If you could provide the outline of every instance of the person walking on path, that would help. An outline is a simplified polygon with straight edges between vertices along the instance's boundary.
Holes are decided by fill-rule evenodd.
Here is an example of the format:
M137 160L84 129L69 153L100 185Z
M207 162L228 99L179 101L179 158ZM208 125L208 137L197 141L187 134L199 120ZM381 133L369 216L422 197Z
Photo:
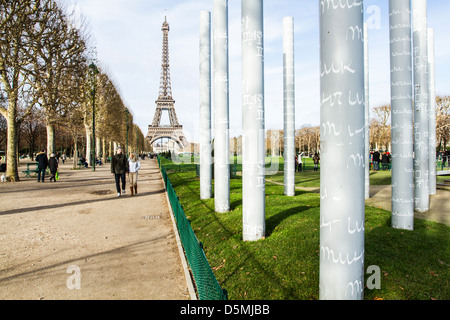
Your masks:
M319 170L319 166L320 158L318 154L316 152L313 158L314 166L314 171L318 171Z
M45 178L45 172L47 168L48 164L48 158L45 152L45 149L42 149L40 153L38 153L35 159L36 162L38 162L38 182L40 182L41 180L41 176L42 174L42 182L44 182Z
M137 184L138 172L141 167L140 163L139 158L137 158L135 153L131 153L130 155L129 164L129 170L130 186L131 196L133 196L133 190L136 195L137 193Z
M118 195L116 195L120 198L121 194L125 194L126 182L125 173L126 175L129 171L129 165L125 155L123 154L122 153L122 149L120 146L117 150L117 154L113 156L111 160L111 174L115 176L116 187ZM122 182L122 189L120 189L120 182Z
M51 175L50 180L50 182L52 182L52 178L55 183L56 181L56 173L58 169L58 162L54 154L52 153L49 160L49 167Z

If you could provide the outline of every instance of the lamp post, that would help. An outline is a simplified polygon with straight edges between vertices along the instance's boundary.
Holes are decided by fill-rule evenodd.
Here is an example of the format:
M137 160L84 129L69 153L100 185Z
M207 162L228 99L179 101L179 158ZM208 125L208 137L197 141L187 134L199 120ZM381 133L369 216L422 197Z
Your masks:
M95 64L91 63L89 66L90 73L91 79L92 89L91 93L92 101L93 116L92 133L93 138L92 141L92 155L93 159L92 164L93 171L95 171L96 164L95 153L95 140L96 142L95 135L95 104L96 92L97 76L99 72Z

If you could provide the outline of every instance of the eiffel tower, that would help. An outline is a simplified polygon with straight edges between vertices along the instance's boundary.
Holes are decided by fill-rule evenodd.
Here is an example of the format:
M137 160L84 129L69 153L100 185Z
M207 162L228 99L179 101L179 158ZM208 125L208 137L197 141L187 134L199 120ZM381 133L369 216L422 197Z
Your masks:
M152 125L150 125L146 139L153 145L153 143L162 138L169 138L177 143L178 147L182 150L188 146L188 142L183 132L182 125L179 124L175 109L175 101L172 96L171 82L170 77L169 50L169 40L168 42L169 25L167 21L166 17L162 27L163 37L162 60L162 66L159 92L159 96L156 101L156 111L153 120ZM169 116L170 126L161 126L161 117L163 111L167 111Z

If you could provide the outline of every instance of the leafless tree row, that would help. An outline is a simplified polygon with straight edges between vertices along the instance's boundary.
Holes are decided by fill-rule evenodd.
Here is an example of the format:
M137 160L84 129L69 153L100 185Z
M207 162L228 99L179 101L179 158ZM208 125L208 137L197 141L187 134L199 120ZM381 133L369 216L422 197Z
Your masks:
M370 124L370 150L389 150L391 141L391 105L382 105L372 109ZM436 97L436 122L437 150L442 152L446 150L450 137L450 97ZM320 151L320 126L313 126L305 125L300 129L296 130L295 144L297 153L303 153L307 155ZM276 156L284 154L284 130L268 130L266 133L266 142L267 154ZM230 143L236 154L239 154L240 141L241 137L231 139Z
M87 148L81 152L91 161L91 141L93 110L92 95L93 86L92 77L89 73L89 64L93 61L89 56L89 36L85 23L75 20L74 15L68 12L61 1L49 0L28 0L18 1L0 0L0 147L6 144L7 160L7 176L9 181L19 181L18 158L20 149L25 143L32 154L38 144L42 144L42 134L46 133L46 148L49 153L56 153L56 142L64 137L66 143L72 145L77 155L79 142ZM125 145L127 134L130 141L141 141L140 146L135 143L129 145L144 151L144 136L137 126L133 125L133 118L121 98L116 86L105 71L100 69L97 77L96 116L97 157L100 153L105 157L110 151L111 147L106 150L113 142Z
M384 105L373 108L370 124L370 137L371 149L376 149L389 150L391 139L391 105ZM450 137L450 97L438 97L436 99L436 131L437 151L445 151L447 147Z

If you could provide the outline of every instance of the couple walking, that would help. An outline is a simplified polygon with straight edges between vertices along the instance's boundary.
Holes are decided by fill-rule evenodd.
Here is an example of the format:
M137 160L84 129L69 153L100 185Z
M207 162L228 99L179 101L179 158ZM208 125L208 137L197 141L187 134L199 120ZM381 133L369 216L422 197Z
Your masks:
M135 153L130 153L130 159L127 159L125 155L122 153L122 149L120 146L117 150L117 154L112 157L111 162L111 174L115 176L116 187L117 191L117 196L119 197L123 194L125 194L126 182L126 174L128 174L130 179L130 185L131 197L133 194L137 194L137 183L138 171L140 168L140 163ZM120 181L123 187L120 189Z
M42 149L40 153L38 153L35 159L36 163L37 161L38 182L40 182L42 177L42 181L44 184L46 169L47 171L47 167L49 167L51 175L50 180L51 183L52 181L56 182L56 175L58 171L58 160L53 152L50 156L50 160L47 156L45 149Z

